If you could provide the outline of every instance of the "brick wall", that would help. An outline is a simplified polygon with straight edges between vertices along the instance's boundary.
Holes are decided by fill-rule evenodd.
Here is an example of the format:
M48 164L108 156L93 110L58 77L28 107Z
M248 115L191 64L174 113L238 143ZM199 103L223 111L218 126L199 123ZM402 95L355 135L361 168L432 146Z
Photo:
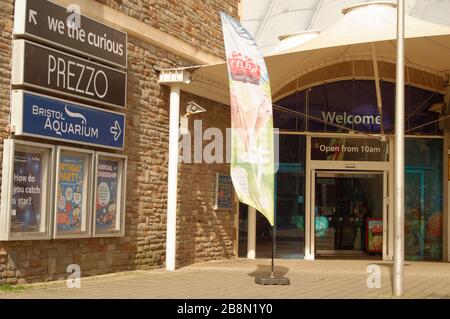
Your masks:
M152 66L169 67L191 64L190 63L160 49L129 37L128 50L128 78L126 147L123 153L128 156L126 216L125 238L103 238L0 242L0 284L11 283L23 283L67 279L66 266L74 263L80 265L83 276L138 269L150 269L164 266L165 259L167 179L169 120L169 88L158 85L158 74ZM179 193L178 246L179 250L178 265L183 265L202 260L225 258L233 256L233 212L213 212L215 171L228 172L228 165L182 164L180 171ZM0 0L0 7L0 111L0 134L1 140L7 137L3 129L8 122L9 110L11 47L11 39L14 0ZM182 93L181 114L185 109L186 100L195 100L207 108L208 112L202 115L206 126L228 127L230 119L228 112L222 112L228 107ZM213 1L214 6L205 1L193 1L204 8L200 15L206 15L206 10L216 10L220 2ZM160 28L176 34L181 26L174 22L161 23ZM169 12L178 1L153 1L151 6L163 6ZM213 24L208 27L208 41L215 41L219 51L219 40L214 38L217 25ZM140 1L124 1L124 2L142 6L141 15L151 8ZM197 190L196 197L187 199L181 194ZM117 8L120 1L101 1ZM119 9L133 15L133 13L121 5ZM225 3L225 7L234 2L230 0ZM0 142L0 159L3 146Z
M114 8L145 23L180 39L198 48L223 58L224 56L223 44L219 13L222 10L236 17L238 16L238 2L241 0L95 0Z

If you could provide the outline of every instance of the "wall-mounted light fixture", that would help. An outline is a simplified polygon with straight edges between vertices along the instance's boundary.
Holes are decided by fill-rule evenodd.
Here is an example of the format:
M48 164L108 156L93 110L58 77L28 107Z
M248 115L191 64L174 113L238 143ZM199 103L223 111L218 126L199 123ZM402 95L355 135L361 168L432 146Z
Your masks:
M187 117L191 115L207 112L205 111L207 110L195 102L193 101L191 101L187 103L186 109L186 113L183 117Z
M186 113L181 117L180 118L180 134L187 134L188 132L189 119L188 118L192 115L206 112L206 109L195 102L191 101L187 103L186 109Z

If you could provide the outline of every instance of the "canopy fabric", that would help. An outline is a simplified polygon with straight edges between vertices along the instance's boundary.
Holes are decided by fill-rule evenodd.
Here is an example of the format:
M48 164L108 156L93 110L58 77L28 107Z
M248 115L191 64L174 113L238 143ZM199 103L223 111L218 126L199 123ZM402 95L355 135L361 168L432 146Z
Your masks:
M383 3L364 3L348 10L341 19L331 28L322 32L316 37L286 52L265 57L270 76L273 96L285 85L301 75L320 67L338 62L372 58L372 51L374 47L377 59L395 62L396 52L396 12L395 5ZM405 21L406 36L405 45L406 64L445 77L450 73L450 27L427 22L407 15ZM194 74L193 81L188 85L183 86L182 90L229 105L228 83L226 63L214 64L216 65L200 66Z

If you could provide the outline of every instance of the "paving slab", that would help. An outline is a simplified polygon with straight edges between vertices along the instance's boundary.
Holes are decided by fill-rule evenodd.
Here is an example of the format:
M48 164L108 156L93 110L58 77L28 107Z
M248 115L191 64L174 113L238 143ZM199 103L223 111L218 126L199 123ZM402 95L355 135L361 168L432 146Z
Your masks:
M60 298L81 299L128 298L132 299L175 298L185 299L228 298L232 299L263 298L297 298L392 298L392 262L368 260L316 260L312 261L300 260L276 260L275 275L289 277L291 284L287 286L261 286L254 283L255 276L266 276L270 274L270 259L229 259L224 260L198 263L169 272L163 269L127 272L82 278L80 288L68 288L66 281L43 283L28 285L24 290L16 292L0 292L0 298L30 298L37 299ZM405 266L405 294L402 298L450 298L450 263L407 262ZM380 273L380 288L369 288L367 283L369 276L368 265L379 265Z

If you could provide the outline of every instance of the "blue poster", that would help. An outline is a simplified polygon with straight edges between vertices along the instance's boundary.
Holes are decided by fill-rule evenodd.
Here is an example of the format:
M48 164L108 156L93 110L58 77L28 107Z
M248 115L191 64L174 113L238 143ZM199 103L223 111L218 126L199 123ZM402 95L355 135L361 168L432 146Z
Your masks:
M98 160L96 188L97 186L96 195L96 228L105 231L111 231L116 230L117 212L118 185L119 163L118 161L104 160Z
M41 174L42 160L40 153L33 153L16 151L14 155L13 186L12 194L11 217L11 232L38 232L41 216L41 200L42 178Z
M84 160L82 157L62 155L59 162L58 171L59 176L57 186L57 230L65 232L77 232L82 231L83 206L84 168Z

